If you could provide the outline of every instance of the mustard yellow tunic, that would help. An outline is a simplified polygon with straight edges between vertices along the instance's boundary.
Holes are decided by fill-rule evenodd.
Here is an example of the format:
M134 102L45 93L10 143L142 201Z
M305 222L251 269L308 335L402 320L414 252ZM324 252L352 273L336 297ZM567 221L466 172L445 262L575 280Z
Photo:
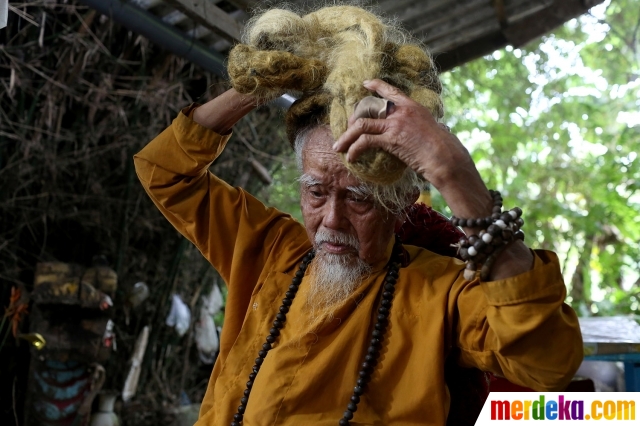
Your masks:
M582 341L575 312L563 302L566 292L555 253L537 250L532 271L500 282L466 282L462 277L463 263L408 245L411 264L401 270L380 359L351 424L358 425L445 425L449 407L449 397L443 374L445 359L453 350L462 366L472 366L505 376L512 382L542 391L560 390L568 383L582 359ZM230 288L219 356L214 368L196 426L229 425L240 401L252 367L301 258L311 247L303 226L288 215L263 204L241 189L233 188L207 171L210 164L220 154L228 139L191 121L187 109L162 133L135 156L136 169L141 182L155 204L180 233L194 243L219 272ZM254 384L245 415L244 425L336 425L349 401L370 337L386 267L381 263L351 299L339 306L333 319L310 332L302 311L308 282L304 279L276 346L268 354Z

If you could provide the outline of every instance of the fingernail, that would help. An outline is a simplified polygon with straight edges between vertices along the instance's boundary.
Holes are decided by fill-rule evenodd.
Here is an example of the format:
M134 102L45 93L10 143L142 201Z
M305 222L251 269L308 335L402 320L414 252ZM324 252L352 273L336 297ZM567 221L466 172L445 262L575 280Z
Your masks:
M371 83L371 80L364 80L363 83L365 85L367 85Z
M338 144L338 142L335 142L332 147L333 150L337 150Z

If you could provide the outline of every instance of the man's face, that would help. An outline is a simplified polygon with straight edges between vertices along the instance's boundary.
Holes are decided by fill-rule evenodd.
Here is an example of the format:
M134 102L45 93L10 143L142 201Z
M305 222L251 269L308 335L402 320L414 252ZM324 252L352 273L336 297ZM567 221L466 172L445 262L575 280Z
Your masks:
M396 218L378 206L370 198L363 198L360 191L361 184L344 166L332 147L334 141L328 127L320 126L311 131L303 152L303 176L301 180L301 208L308 236L318 252L349 257L354 260L358 257L369 265L385 260L387 246L393 234ZM324 238L327 235L338 238Z

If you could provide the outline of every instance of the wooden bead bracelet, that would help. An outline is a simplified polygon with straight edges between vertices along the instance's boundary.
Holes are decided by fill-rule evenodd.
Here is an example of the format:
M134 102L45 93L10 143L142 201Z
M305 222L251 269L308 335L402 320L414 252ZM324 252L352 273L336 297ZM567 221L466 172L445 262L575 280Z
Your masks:
M520 230L524 223L521 210L518 206L506 212L502 212L502 197L498 191L490 190L494 203L491 216L475 219L465 219L452 216L450 220L452 225L463 227L487 227L476 234L461 238L459 242L452 246L457 247L459 256L467 263L464 273L465 279L470 280L474 279L479 268L481 280L486 280L489 276L491 268L498 254L509 244L517 239L524 240L524 233Z

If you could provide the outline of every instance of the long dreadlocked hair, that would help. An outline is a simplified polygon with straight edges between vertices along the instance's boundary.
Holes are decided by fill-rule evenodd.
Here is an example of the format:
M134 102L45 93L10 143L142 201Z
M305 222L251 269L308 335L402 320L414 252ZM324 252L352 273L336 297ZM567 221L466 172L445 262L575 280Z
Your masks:
M441 99L442 87L433 61L429 53L409 34L363 8L352 6L331 6L322 8L302 16L290 10L272 9L257 15L248 22L243 37L243 44L236 45L229 54L228 69L233 87L240 93L253 94L261 100L269 100L288 92L300 96L286 114L286 124L289 141L293 145L298 132L312 125L329 124L334 138L338 138L347 128L348 117L353 113L356 103L370 94L362 85L363 80L379 78L397 87L414 100L428 108L437 120L443 117L443 107ZM388 186L402 177L406 167L398 158L382 150L368 150L354 163L344 162L346 167L362 181Z

